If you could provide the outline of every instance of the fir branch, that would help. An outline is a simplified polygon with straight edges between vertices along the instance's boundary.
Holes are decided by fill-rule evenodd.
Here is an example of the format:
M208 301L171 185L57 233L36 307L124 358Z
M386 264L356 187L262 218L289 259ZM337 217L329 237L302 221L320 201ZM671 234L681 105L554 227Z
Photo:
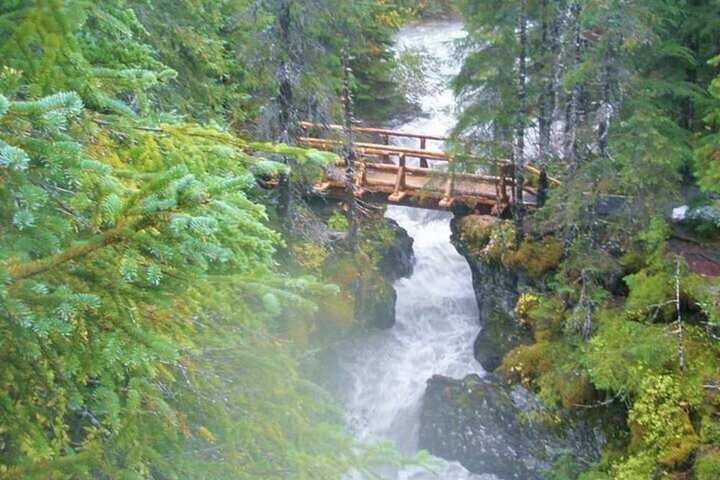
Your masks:
M152 217L142 217L123 225L113 228L102 233L77 246L71 247L59 253L40 259L25 263L11 263L6 267L12 284L38 274L44 273L67 262L83 257L103 248L121 242L127 238L129 234L133 233L152 224Z

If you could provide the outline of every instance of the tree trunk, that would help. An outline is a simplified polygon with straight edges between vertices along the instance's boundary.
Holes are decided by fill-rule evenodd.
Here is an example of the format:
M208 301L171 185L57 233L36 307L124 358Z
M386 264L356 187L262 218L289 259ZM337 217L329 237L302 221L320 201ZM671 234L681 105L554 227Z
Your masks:
M350 79L352 72L350 64L349 45L346 45L342 53L343 82L342 97L344 113L344 156L346 164L346 170L345 181L348 227L348 241L352 251L355 252L357 245L357 232L358 228L357 217L357 204L355 196L355 153L353 147L354 140L352 128L353 122L352 96L351 92Z
M518 116L516 126L516 147L514 176L515 182L515 193L514 216L518 233L518 240L522 237L524 214L524 204L523 195L525 159L525 126L527 110L526 106L527 98L526 86L527 74L527 0L523 0L520 15L518 21L518 38L520 49L518 64Z
M538 157L541 174L538 189L537 202L540 207L545 204L547 192L547 169L550 159L550 150L552 139L552 127L556 103L556 91L558 71L559 30L560 18L557 0L543 0L542 7L542 33L541 46L543 53L543 62L545 66L542 73L542 79L543 85L540 96L538 122L539 134Z
M601 78L602 100L598 114L597 142L599 155L604 158L607 154L608 134L612 110L611 100L610 69L611 54L610 50L612 47L608 45L604 54L604 59Z
M281 0L278 5L277 18L281 45L283 50L281 59L278 68L278 79L279 87L277 99L279 111L278 116L279 141L288 144L295 144L295 120L293 112L293 89L290 72L291 60L291 42L290 35L291 23L290 0ZM289 218L292 199L290 174L281 177L278 187L279 191L279 213L282 218ZM284 162L291 167L291 158L285 157Z
M564 152L565 160L572 172L577 168L578 155L577 140L577 132L579 117L580 83L576 81L572 87L566 111L565 141L564 148ZM574 1L571 7L572 25L572 50L573 54L572 63L573 70L575 73L580 65L582 44L580 22L581 5L578 1Z

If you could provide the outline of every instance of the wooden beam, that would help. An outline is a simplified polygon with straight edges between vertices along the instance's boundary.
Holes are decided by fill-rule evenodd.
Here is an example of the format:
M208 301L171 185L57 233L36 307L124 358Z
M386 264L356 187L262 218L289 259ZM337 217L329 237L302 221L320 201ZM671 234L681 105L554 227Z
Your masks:
M323 192L327 190L331 187L331 182L325 181L326 182L321 182L316 184L313 188L314 191L319 192Z
M355 183L354 196L358 198L362 197L364 193L364 186L366 182L367 172L367 167L366 162L358 162L358 171L355 177Z
M434 160L447 161L448 155L444 152L421 150L407 148L395 146L359 142L355 142L352 147L357 152L363 154L370 154L382 156L398 156L404 153L407 157L420 158L426 158ZM315 148L330 150L342 146L342 142L337 140L322 139L307 137L302 137L298 139L301 144Z
M397 130L379 128L367 127L353 126L353 131L360 133L378 134L392 137L415 138L424 138L437 141L447 141L449 137L397 131ZM338 130L342 130L343 126L334 124L324 125L320 125L305 121L302 121L298 123L303 129L307 130L312 128Z

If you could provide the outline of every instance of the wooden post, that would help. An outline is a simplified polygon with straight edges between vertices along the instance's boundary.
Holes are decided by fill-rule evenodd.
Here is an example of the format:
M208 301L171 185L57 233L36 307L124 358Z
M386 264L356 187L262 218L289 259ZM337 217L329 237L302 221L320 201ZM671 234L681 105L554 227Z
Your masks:
M426 150L426 144L427 138L425 137L420 137L420 149L422 150ZM422 157L420 159L420 167L423 168L429 168L428 163L426 158Z
M501 200L504 205L508 205L509 201L507 190L507 174L508 174L506 166L501 166Z
M451 207L454 201L453 197L452 197L454 185L454 175L452 158L448 158L448 170L447 174L448 176L445 186L443 198L440 200L439 205L442 208L447 208Z
M393 193L388 197L388 200L395 202L402 200L408 193L404 190L405 186L406 164L406 158L404 154L400 154L399 159L398 171L395 184Z
M358 171L355 176L355 185L354 194L356 198L361 198L365 192L364 187L366 182L367 174L367 166L365 161L359 162Z
M389 138L389 134L383 134L382 136L384 145L389 146L390 143ZM390 163L390 156L387 154L383 156L385 164L386 163Z

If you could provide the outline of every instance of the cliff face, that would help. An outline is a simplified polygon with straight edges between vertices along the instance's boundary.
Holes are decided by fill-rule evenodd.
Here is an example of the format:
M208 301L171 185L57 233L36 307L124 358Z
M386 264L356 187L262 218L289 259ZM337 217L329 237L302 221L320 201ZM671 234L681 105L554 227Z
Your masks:
M445 459L458 461L469 470L477 474L492 473L503 479L542 479L542 473L565 455L584 463L591 463L598 458L604 438L599 424L578 416L560 416L544 407L534 394L521 386L511 386L490 372L487 376L470 375L461 380L436 375L428 381L421 412L420 447ZM524 274L499 262L483 260L481 256L472 253L469 246L460 234L458 220L454 219L451 225L455 247L466 258L472 272L474 289L479 309L479 323L482 329L474 344L475 357L487 372L496 370L505 355L520 344L531 342L531 334L515 314L515 306L519 296L528 284ZM494 220L479 218L477 222L491 222Z
M412 273L414 261L413 240L403 228L392 219L384 219L384 228L389 231L390 241L383 242L378 248L379 263L378 267L379 271L360 288L358 289L356 301L356 316L361 320L362 324L372 328L387 329L392 328L395 324L395 307L397 300L397 294L392 283L401 278L409 277Z
M457 218L451 221L452 242L458 251L467 261L471 269L474 290L479 310L479 322L482 328L474 344L474 356L486 371L494 371L500 364L504 355L520 344L530 342L530 334L526 327L514 317L514 308L524 283L522 276L516 271L495 263L482 261L470 253L468 247L461 238Z

